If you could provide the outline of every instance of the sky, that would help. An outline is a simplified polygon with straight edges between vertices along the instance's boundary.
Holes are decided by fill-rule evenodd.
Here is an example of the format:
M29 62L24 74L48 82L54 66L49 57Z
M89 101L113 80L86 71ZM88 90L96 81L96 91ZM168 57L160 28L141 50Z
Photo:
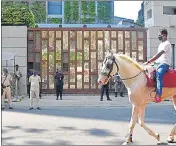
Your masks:
M117 16L126 18L130 19L137 20L138 15L138 11L141 9L141 5L142 1L114 1L114 16Z

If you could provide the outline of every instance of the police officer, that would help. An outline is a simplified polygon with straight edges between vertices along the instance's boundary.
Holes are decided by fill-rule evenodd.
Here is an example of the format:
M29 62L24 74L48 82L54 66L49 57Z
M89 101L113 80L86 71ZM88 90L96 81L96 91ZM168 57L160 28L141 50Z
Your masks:
M3 89L2 100L2 110L4 110L4 101L5 97L7 97L9 106L9 109L13 109L11 103L12 102L11 99L11 90L10 86L12 81L12 78L10 74L8 74L8 69L4 68L3 71L3 73L1 77L2 80L1 84Z
M15 94L17 97L20 96L20 90L19 85L20 79L22 76L22 75L19 69L19 65L16 65L15 68L15 73L16 83L15 87L16 85L15 90L16 88L15 92L16 90Z
M117 97L118 90L119 90L120 96L123 97L124 97L123 92L123 91L125 87L121 79L118 74L117 72L114 77L115 85L115 97Z
M112 101L109 96L109 80L108 83L104 85L101 86L101 96L100 101L104 101L103 100L104 90L106 93L107 100Z

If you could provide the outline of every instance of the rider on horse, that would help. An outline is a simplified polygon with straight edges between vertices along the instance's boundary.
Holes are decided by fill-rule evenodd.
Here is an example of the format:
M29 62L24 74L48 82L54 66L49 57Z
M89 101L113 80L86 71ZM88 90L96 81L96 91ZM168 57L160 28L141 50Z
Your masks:
M166 29L164 29L160 31L159 34L158 38L161 42L158 47L158 51L156 55L155 55L146 63L144 64L146 65L151 63L155 61L155 64L157 68L156 71L157 90L156 92L155 101L156 103L161 102L161 98L163 85L163 78L165 74L169 69L169 66L171 66L172 50L171 44L167 39L168 33Z

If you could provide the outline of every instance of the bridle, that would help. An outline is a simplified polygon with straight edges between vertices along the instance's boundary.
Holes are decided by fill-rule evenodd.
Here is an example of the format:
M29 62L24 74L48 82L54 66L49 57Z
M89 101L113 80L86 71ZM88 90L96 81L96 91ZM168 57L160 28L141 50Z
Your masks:
M104 73L101 74L104 75L108 77L108 78L112 78L111 74L113 69L113 67L114 63L117 69L116 73L120 72L119 71L119 67L115 60L115 58L112 54L110 57L106 57L106 60L105 59L104 64L107 60L107 59L111 59L112 60L112 64L107 64L106 68L110 70L108 74ZM145 71L140 71L138 74L132 77L121 79L122 80L128 80L136 78L138 76L143 72Z

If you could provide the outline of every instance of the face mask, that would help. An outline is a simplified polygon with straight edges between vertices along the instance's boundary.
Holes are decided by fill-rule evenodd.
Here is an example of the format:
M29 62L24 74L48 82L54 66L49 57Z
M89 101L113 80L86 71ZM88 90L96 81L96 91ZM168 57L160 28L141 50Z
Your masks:
M36 76L36 74L37 73L33 72L33 75Z
M160 35L159 34L158 38L161 42L163 39L164 38Z

